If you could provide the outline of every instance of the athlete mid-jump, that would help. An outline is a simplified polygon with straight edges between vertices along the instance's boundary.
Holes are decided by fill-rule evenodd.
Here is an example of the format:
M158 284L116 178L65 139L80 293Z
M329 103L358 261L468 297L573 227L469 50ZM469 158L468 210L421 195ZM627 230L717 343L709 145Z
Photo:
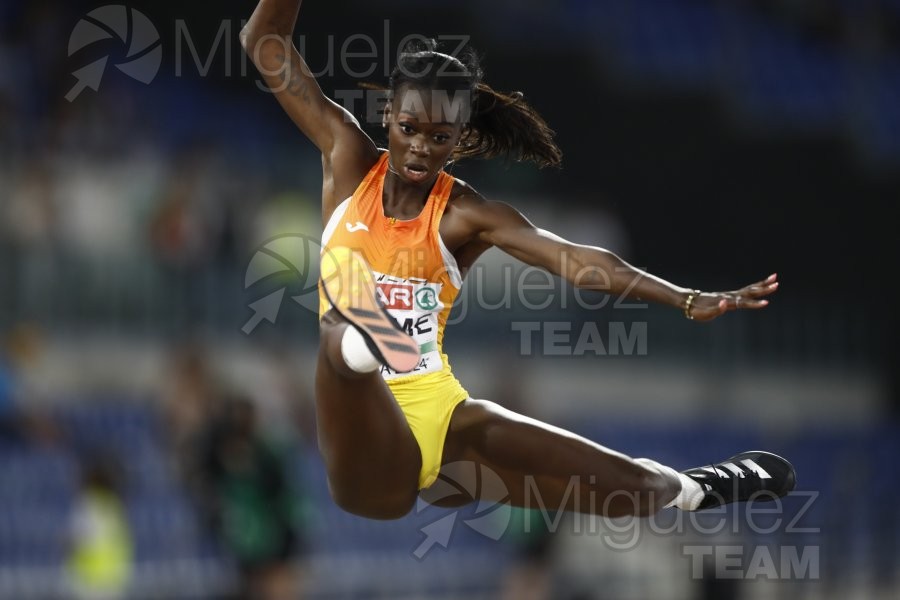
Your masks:
M543 502L557 510L589 509L606 516L647 515L669 505L690 511L743 500L779 498L793 489L796 475L788 461L764 451L745 452L720 463L680 473L650 459L634 459L563 430L514 413L488 401L472 399L452 373L442 346L445 322L468 269L492 245L529 264L542 267L580 287L657 302L677 309L690 319L706 322L734 309L762 309L778 285L775 275L732 292L703 292L678 286L635 268L603 248L573 244L532 224L511 206L489 200L442 169L452 160L505 156L542 165L557 165L562 157L545 122L520 94L502 94L485 85L474 52L458 58L437 51L433 43L419 42L405 48L391 76L382 124L387 135L387 150L378 147L350 113L324 95L291 41L300 0L261 0L241 35L242 43L287 114L321 152L323 168L323 229L321 335L316 376L316 404L319 441L333 498L345 510L372 518L398 518L411 510L418 496L442 474L442 465L468 460L496 471L505 486L502 497L490 498L492 490L482 490L480 499L523 505L527 500L526 486L536 486ZM581 484L574 495L568 487L574 476Z

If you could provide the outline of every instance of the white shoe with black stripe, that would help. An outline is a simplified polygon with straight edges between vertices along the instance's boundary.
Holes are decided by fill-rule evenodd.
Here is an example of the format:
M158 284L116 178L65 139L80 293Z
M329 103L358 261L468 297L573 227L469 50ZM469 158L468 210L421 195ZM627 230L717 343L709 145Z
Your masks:
M772 453L761 451L749 451L738 454L723 462L687 470L682 473L697 482L704 491L704 497L697 510L712 508L736 502L751 501L757 502L774 500L790 493L796 485L796 474L792 465L785 459Z

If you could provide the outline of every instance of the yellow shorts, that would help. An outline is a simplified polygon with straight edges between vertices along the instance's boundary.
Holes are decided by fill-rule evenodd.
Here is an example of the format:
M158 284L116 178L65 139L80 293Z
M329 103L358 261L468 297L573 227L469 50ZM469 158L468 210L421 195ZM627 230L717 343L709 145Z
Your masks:
M419 476L419 489L428 488L435 480L440 470L444 443L453 411L457 405L470 396L451 372L444 356L444 369L438 372L391 379L386 382L406 417L419 446L422 457L422 464Z

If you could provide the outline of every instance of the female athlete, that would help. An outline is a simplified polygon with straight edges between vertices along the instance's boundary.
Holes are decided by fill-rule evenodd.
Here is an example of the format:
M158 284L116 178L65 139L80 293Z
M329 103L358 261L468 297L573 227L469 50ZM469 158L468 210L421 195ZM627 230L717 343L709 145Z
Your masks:
M427 41L405 48L392 75L382 122L388 137L387 151L378 147L349 112L325 96L291 41L300 5L300 0L261 0L241 34L241 42L290 118L321 152L323 169L323 236L320 344L316 376L317 428L331 494L338 505L350 513L383 520L408 514L420 494L428 500L427 488L453 464L479 464L499 474L503 490L482 489L478 499L508 502L521 507L537 496L551 510L582 510L608 516L648 515L668 505L691 511L731 502L782 497L794 488L795 474L789 462L765 451L744 452L721 463L681 472L648 459L634 459L568 432L512 412L488 401L472 399L454 376L442 347L444 325L467 270L492 245L531 265L542 267L580 287L649 300L678 308L690 319L706 322L734 309L761 309L778 286L775 275L732 292L703 292L677 286L633 267L605 249L570 243L533 225L510 205L485 199L470 186L443 171L448 161L505 156L543 166L559 164L561 155L544 120L517 94L500 94L484 84L474 53L459 58L440 53ZM464 495L440 502L445 505L476 500Z

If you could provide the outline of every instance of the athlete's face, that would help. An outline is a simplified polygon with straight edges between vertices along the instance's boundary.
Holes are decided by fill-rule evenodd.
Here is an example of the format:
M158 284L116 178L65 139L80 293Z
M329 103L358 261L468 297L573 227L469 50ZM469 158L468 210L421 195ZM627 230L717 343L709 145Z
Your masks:
M468 92L447 92L440 90L426 90L402 85L385 111L384 122L388 132L390 160L392 168L404 181L418 185L430 185L447 162L462 133L468 107Z

